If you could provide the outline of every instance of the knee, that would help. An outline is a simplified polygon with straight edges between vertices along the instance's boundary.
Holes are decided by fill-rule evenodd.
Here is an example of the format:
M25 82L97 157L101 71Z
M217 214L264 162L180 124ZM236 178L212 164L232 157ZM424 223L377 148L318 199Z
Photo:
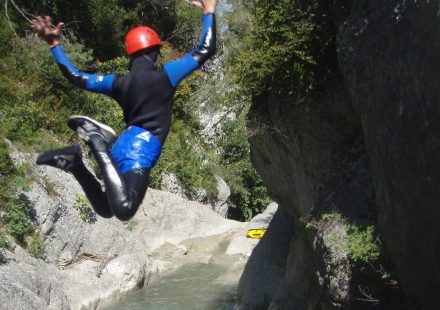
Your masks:
M114 215L117 218L122 221L127 221L132 218L135 214L138 208L129 203L123 202L125 203L120 204L116 206L113 206L112 210Z
M97 214L101 217L109 219L109 218L113 217L113 214L108 205L98 205L94 204L96 205L92 205L92 208L96 214Z

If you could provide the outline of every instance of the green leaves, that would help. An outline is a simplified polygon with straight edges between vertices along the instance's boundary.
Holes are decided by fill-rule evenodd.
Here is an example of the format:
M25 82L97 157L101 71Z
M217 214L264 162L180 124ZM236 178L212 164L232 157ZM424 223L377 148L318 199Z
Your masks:
M96 220L95 215L95 214L92 209L89 202L85 196L83 195L77 194L75 198L75 204L74 202L73 208L77 210L82 221L87 222L92 222Z
M210 151L204 147L203 143L198 139L198 135L192 132L182 120L175 120L172 125L171 131L164 146L161 157L157 166L152 171L152 182L155 187L160 187L161 175L164 172L170 172L174 173L185 188L188 198L196 198L200 189L205 189L209 200L217 195L216 182L212 162L212 160L207 160L210 155Z
M29 200L23 195L17 195L19 196L13 197L5 202L4 211L2 218L3 223L4 223L8 233L15 237L18 242L24 243L24 237L31 234L34 232L35 228L33 224L30 219L30 214L32 206Z
M224 122L223 127L224 134L222 138L219 142L219 146L221 149L221 157L219 165L222 167L221 174L231 189L231 195L228 200L229 212L229 217L237 220L248 221L257 214L262 212L271 201L261 179L252 165L250 161L250 153L245 124L245 111L241 111L235 119L228 120Z
M65 22L67 31L72 31L89 47L93 49L96 57L102 61L111 59L125 54L124 47L124 40L126 32L132 27L141 24L145 24L153 28L163 37L168 38L171 34L174 28L175 22L175 0L148 0L134 1L104 0L77 0L73 1L61 0L50 0L34 1L16 0L17 4L29 12L48 15L52 16L55 23L60 20ZM21 24L20 29L22 32L28 30L29 25ZM13 20L22 21L21 16L17 16ZM12 9L11 14L15 15Z
M348 225L348 242L350 258L355 262L373 263L379 259L380 253L380 246L376 243L375 234L375 230L374 226L359 227L355 225Z
M324 13L325 9L315 1L272 1L256 0L255 5L255 11L250 34L242 33L242 39L244 43L239 52L233 53L231 64L236 68L236 79L242 86L244 91L254 97L274 89L283 89L299 102L303 101L305 97L312 93L317 87L321 72L320 66L331 51L330 47L334 40L331 26Z

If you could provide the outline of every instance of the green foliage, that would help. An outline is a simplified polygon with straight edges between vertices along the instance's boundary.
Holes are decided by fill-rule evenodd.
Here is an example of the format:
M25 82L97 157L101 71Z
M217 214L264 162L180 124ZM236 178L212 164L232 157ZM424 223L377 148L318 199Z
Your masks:
M283 0L275 1L255 0L253 10L253 17L250 22L247 16L242 17L242 21L231 25L232 32L241 33L241 27L243 23L252 25L252 29L249 35L241 35L242 43L236 49L232 48L231 64L235 69L237 81L242 85L244 92L256 96L269 91L273 88L277 90L283 89L299 102L317 88L318 79L323 80L330 74L332 66L336 65L336 58L332 58L334 39L334 33L323 3L317 0L307 1L297 1Z
M229 212L228 217L238 220L247 221L264 210L271 201L268 195L267 189L264 186L258 174L250 162L250 152L245 125L245 114L241 113L234 120L226 120L223 124L223 128L224 134L218 143L221 150L221 159L219 164L221 169L220 175L225 179L231 190L231 195L228 200Z
M380 255L380 246L376 243L375 234L375 230L374 226L360 227L353 225L348 225L348 239L349 253L350 259L356 262L372 263L378 260Z
M1 110L1 117L3 125L2 134L13 142L19 142L23 145L40 150L45 147L59 146L59 141L68 141L73 135L64 122L73 110L78 114L86 96L75 89L63 78L46 45L39 41L23 38L14 38L10 44L11 48L10 53L2 57L2 67L0 73L0 98L3 103ZM81 45L65 44L64 48L79 68L84 68L91 60L90 53L84 53ZM53 138L55 133L58 139Z
M95 56L102 60L108 60L124 54L124 38L126 33L131 27L141 24L145 24L153 28L163 37L169 37L175 26L175 0L142 0L140 1L128 0L121 1L117 0L77 0L73 1L61 0L48 0L34 1L16 0L17 4L24 9L33 13L51 15L56 21L61 20L66 23L66 28L74 32L88 46L92 48L95 52ZM13 20L19 22L23 19L13 9L9 11ZM29 29L29 25L19 23L20 34Z
M107 61L102 63L101 64L99 68L99 73L104 74L106 74L110 72L118 74L126 74L130 71L128 70L129 66L129 62L130 62L129 58L125 56L121 56Z
M195 114L196 108L193 98L194 93L200 88L201 80L201 72L197 71L192 74L185 79L179 86L174 96L173 109L173 115L174 119L180 120L184 123L187 130L194 133L200 128L198 118Z
M5 232L2 230L0 230L0 249L9 249L10 246L9 245L8 241L7 241Z
M8 176L8 183L7 187L15 191L20 190L28 191L30 188L31 183L35 180L35 176L32 174L31 167L26 161L25 163L18 165L17 164L14 168L14 172Z
M0 175L2 176L11 174L14 170L14 166L12 161L9 155L9 152L7 143L2 139L0 139Z
M341 220L341 214L337 213L325 213L321 215L321 219L326 221L327 220Z
M34 225L30 219L30 215L32 210L32 206L31 202L27 199L25 195L21 194L10 198L4 202L4 211L2 217L2 221L4 224L8 233L12 235L19 243L24 244L24 238L29 235L33 233L35 229Z
M176 7L177 21L176 26L173 32L172 42L182 50L189 50L193 48L197 45L201 27L202 23L201 13L199 9L187 4L189 3L181 0L176 1Z
M347 238L349 257L354 263L374 263L378 261L380 257L380 253L381 249L377 242L375 235L375 226L361 226L353 224L347 224L345 219L342 219L341 214L335 212L333 213L325 213L321 215L321 219L326 223L333 221L343 222L347 229ZM317 221L311 221L310 226L320 228L323 224ZM338 236L333 236L333 238L341 238ZM335 240L335 244L339 242L339 240Z
M216 189L216 182L212 168L208 163L207 157L210 153L206 150L201 150L201 141L194 138L182 120L175 120L172 125L172 129L164 146L159 163L152 171L151 181L154 186L159 187L161 180L161 174L164 172L173 172L184 186L186 190L186 194L191 198L197 197L198 189L202 188L207 191L208 199L213 197L217 194Z
M139 221L135 219L131 219L133 220L130 220L126 227L128 229L126 230L133 231L135 228L139 223Z
M43 183L43 186L48 196L53 197L57 194L57 189L59 185L56 181L52 181L47 175L43 175L41 179Z
M95 215L87 199L84 195L77 194L75 200L75 204L74 202L73 208L79 211L79 214L82 221L87 222L91 222L95 220Z
M27 250L30 254L36 258L40 258L43 253L44 249L44 242L39 232L35 230L31 237L28 238L28 242Z
M6 249L10 249L10 246L6 238L6 236L4 232L0 228L0 264L2 264L6 263L6 259L4 256L4 250Z

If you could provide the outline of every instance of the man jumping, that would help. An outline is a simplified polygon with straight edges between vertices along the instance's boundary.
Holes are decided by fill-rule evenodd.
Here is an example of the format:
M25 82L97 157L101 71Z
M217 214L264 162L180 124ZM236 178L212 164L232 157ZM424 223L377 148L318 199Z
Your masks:
M166 63L161 70L156 68L162 43L154 30L144 26L133 28L126 35L126 51L130 58L130 69L128 74L124 75L109 74L105 75L88 74L78 71L65 54L59 42L63 22L53 27L50 16L38 17L32 21L32 29L49 44L53 55L63 74L73 85L86 90L107 95L116 100L122 109L127 128L117 139L113 129L85 116L71 116L68 121L68 126L77 132L90 148L103 174L105 190L103 191L99 182L85 166L82 160L82 154L79 144L42 153L37 159L37 164L53 166L73 174L82 187L95 212L102 217L109 218L114 215L119 219L124 221L129 219L135 214L145 195L149 182L150 170L156 163L171 126L172 104L175 89L184 78L198 68L215 53L216 43L215 12L216 0L197 0L190 3L203 10L203 27L200 41L196 48L180 59Z

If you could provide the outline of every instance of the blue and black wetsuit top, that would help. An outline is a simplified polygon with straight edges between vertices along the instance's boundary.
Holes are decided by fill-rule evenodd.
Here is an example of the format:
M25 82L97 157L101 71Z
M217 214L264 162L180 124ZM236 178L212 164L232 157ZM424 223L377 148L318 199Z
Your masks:
M199 43L196 48L180 59L166 63L161 70L157 70L151 60L143 55L133 57L129 74L119 75L114 74L104 75L87 74L78 71L65 54L62 48L58 45L52 48L52 52L62 72L69 81L76 86L93 92L105 94L115 99L123 110L124 119L128 127L134 125L148 131L156 137L162 145L170 130L172 110L172 104L174 92L179 83L189 74L200 67L209 58L215 53L216 43L215 14L209 13L203 15L203 30Z

